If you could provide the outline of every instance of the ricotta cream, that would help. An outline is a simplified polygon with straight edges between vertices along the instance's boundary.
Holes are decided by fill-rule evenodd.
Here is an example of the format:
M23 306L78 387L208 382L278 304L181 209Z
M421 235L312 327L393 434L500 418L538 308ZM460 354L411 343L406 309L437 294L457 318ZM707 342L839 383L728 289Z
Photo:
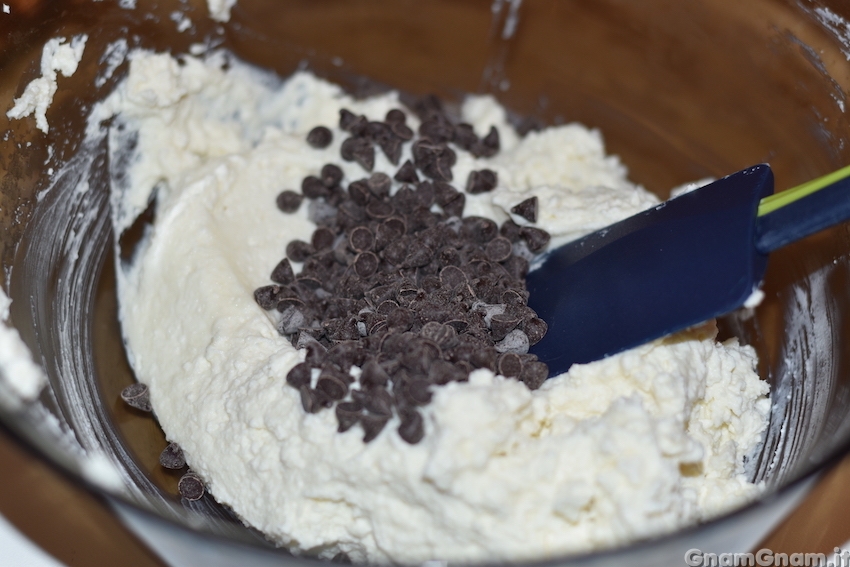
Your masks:
M72 37L70 42L64 37L53 38L47 41L43 49L40 66L41 76L28 84L21 96L15 99L13 107L6 113L9 119L18 119L31 115L35 116L37 128L46 134L50 130L46 114L56 92L58 73L66 77L72 76L76 71L83 54L88 37L85 33Z
M395 417L373 442L363 443L360 427L338 434L334 412L304 413L297 391L286 384L286 374L305 357L275 330L274 322L253 300L253 290L267 283L289 240L308 239L314 228L304 207L288 216L274 207L276 195L332 162L343 167L343 185L367 175L359 165L338 159L343 135L337 124L341 107L377 120L400 105L396 92L356 101L339 88L302 71L282 82L219 53L205 60L136 51L128 77L98 111L119 117L110 137L114 152L135 140L128 185L114 188L113 213L118 234L156 197L156 220L132 261L119 267L120 314L128 351L138 379L149 386L152 404L168 439L180 444L191 467L206 481L210 492L247 522L293 552L329 558L342 551L356 561L398 562L536 559L618 545L699 522L753 498L761 489L747 481L742 463L762 437L768 414L767 385L757 377L755 351L734 341L718 343L710 324L591 364L578 365L532 392L521 382L478 369L467 382L435 388L432 402L423 408L426 436L414 446L399 438ZM619 159L605 154L601 134L573 123L518 137L495 99L470 96L460 110L480 136L496 125L503 149L493 158L477 158L458 148L455 180L484 167L498 172L499 186L491 193L467 196L466 214L506 221L511 207L535 194L541 203L537 226L552 233L554 244L589 232L658 203L654 196L628 181ZM315 150L304 141L308 131L319 124L330 127L335 137L329 147ZM374 170L393 174L396 168L378 151ZM410 144L405 144L401 162L410 157Z

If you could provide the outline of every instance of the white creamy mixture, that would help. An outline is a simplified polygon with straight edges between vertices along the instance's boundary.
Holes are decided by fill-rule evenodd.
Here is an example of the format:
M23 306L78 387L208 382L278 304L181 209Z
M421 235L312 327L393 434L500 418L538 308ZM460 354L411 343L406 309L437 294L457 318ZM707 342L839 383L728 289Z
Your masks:
M53 38L47 41L43 49L40 67L42 76L29 83L20 97L15 99L13 107L6 114L9 119L18 119L31 115L35 115L37 127L46 134L49 130L46 114L56 92L58 72L67 77L72 76L76 71L83 54L88 37L85 33L72 37L69 43L65 37Z
M127 129L111 136L115 147L137 132L138 142L127 189L117 190L114 201L116 229L127 227L157 189L156 222L131 267L118 270L123 330L138 379L149 385L155 412L169 439L181 444L190 466L205 479L213 495L273 540L295 552L330 557L343 550L356 561L415 562L435 558L462 561L536 558L612 546L698 522L754 497L760 489L746 481L742 462L759 442L768 415L767 385L755 375L755 351L733 341L717 344L710 325L591 364L576 366L532 392L521 383L479 369L467 381L435 389L432 403L424 407L425 438L414 446L399 438L395 417L375 440L364 445L360 426L340 435L333 411L305 414L297 391L285 383L287 370L303 359L253 299L253 289L266 284L288 241L313 233L304 206L292 216L275 209L275 196L331 162L345 170L344 184L368 176L358 165L339 159L344 134L336 127L341 106L376 120L398 104L396 93L360 101L304 72L282 83L232 60L225 72L221 53L206 61L135 52L129 77L99 111L119 115ZM562 241L599 228L657 203L654 197L629 182L618 158L606 156L599 133L571 124L519 138L507 123L504 110L490 97L469 97L462 114L482 136L493 124L501 131L502 150L494 157L477 159L459 149L454 182L461 189L470 170L486 167L498 172L499 186L492 194L468 195L465 213L506 220L505 210L532 195L540 197L541 227ZM334 142L326 149L313 149L304 141L308 131L319 124L333 128ZM375 170L394 173L396 168L378 151Z

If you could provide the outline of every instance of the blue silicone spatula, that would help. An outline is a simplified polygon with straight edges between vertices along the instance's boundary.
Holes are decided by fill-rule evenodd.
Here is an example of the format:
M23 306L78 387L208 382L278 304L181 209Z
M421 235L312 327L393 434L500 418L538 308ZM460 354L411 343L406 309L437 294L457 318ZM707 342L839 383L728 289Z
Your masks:
M546 336L530 350L549 365L551 376L567 371L572 364L594 361L741 308L763 280L769 252L850 218L850 166L786 191L773 194L773 175L769 166L761 163L673 199L547 253L539 267L528 274L529 304L549 326Z

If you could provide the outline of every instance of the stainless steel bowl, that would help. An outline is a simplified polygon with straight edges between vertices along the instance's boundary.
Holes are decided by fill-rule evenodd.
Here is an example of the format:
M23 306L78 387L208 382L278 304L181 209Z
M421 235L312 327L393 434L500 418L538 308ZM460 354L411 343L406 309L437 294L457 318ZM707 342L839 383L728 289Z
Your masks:
M0 19L0 102L5 110L39 72L41 49L48 37L90 34L78 73L63 79L48 113L49 135L36 130L34 120L4 121L6 136L0 139L0 257L4 271L4 288L13 300L11 320L47 375L48 385L36 403L17 405L2 386L10 368L0 367L0 421L58 467L101 494L123 520L172 565L276 565L310 561L276 549L215 504L182 505L176 495L176 480L156 464L165 439L152 420L142 418L119 402L119 391L133 381L117 327L112 255L115 240L108 221L108 184L121 166L111 162L103 144L84 142L84 122L93 103L107 94L126 72L126 63L104 76L104 50L120 44L183 53L196 41L230 49L243 59L288 75L301 65L360 94L388 85L413 94L435 93L453 100L468 92L491 92L516 115L547 125L576 120L603 131L610 151L620 155L636 181L665 197L670 187L697 178L723 175L757 162L770 161L782 189L850 163L845 103L850 81L849 5L841 2L817 2L696 0L689 2L604 0L448 1L240 0L226 25L209 20L206 5L198 1L138 2L136 7L80 1L13 3L13 13ZM850 438L850 285L850 238L846 225L815 236L772 255L765 287L766 299L751 318L729 317L722 326L759 350L761 377L771 383L772 415L762 452L748 464L753 479L766 482L767 490L758 502L698 526L615 550L545 561L555 565L679 565L689 547L718 553L745 551L758 542L812 485L818 474L846 452ZM170 15L177 10L191 18L194 27L180 33ZM112 463L118 475L103 475L103 461Z

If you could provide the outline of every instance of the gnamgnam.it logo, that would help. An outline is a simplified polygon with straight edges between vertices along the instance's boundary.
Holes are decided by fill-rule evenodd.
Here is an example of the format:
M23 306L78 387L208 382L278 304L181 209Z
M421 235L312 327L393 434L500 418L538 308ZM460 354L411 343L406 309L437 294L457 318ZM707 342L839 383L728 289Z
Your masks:
M850 567L850 550L842 550L836 547L833 554L829 556L823 553L778 553L766 548L761 549L753 553L714 553L704 552L698 549L690 549L684 555L685 563L688 567L788 567Z

